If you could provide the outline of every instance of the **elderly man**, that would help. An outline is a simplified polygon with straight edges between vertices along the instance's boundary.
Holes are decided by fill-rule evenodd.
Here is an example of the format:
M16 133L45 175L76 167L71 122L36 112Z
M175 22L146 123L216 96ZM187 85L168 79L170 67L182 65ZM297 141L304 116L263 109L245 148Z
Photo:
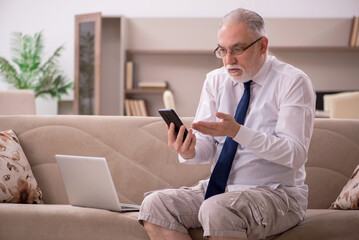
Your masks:
M267 56L268 39L265 31L263 19L256 13L245 9L236 9L225 16L218 31L218 46L215 52L216 56L222 59L224 66L209 73L205 81L195 120L184 142L182 143L184 128L182 126L176 139L174 132L174 124L170 126L168 133L168 145L179 153L180 162L191 164L212 162L211 179L202 181L195 187L156 191L147 194L142 204L138 222L143 224L151 239L192 239L188 234L188 228L203 227L204 236L213 239L264 239L268 236L280 233L295 226L303 220L307 205L307 187L304 183L306 174L304 166L307 159L307 154L313 128L315 103L315 95L310 79L302 71L271 56Z

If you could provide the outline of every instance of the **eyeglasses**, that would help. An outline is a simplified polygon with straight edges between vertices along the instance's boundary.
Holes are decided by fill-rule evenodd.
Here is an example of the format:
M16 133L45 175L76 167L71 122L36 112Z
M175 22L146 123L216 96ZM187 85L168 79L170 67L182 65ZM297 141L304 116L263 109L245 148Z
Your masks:
M236 48L229 50L228 50L218 47L214 50L214 53L217 58L223 58L227 55L228 51L229 51L231 55L238 56L244 53L244 51L251 47L253 45L257 42L263 38L264 37L261 37L259 38L247 46L248 47L242 48Z

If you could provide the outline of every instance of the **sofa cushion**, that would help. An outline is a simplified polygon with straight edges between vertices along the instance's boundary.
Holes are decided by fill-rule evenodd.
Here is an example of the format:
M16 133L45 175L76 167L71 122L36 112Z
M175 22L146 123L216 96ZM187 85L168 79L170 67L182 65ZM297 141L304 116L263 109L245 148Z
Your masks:
M148 236L145 230L137 221L137 212L132 212L122 213L99 209L77 207L69 205L41 204L35 206L27 204L9 204L5 203L0 205L0 239L14 240L23 239L40 239L53 240L57 239L76 240L115 240L113 239L149 240Z
M0 202L7 203L42 203L42 193L33 174L28 161L20 145L18 138L12 130L0 131Z
M308 154L308 160L306 163L306 171L307 175L305 183L309 186L308 201L308 209L328 209L333 202L338 196L352 174L359 162L359 120L344 120L322 119L316 119L312 138Z
M344 210L351 209L355 209L355 210L359 209L359 164L355 169L351 177L347 183L343 188L341 192L335 201L331 204L330 208L333 209L346 209Z
M306 213L305 218L299 225L279 235L274 238L276 240L284 240L288 239L293 240L312 239L319 240L353 240L358 238L359 212L354 210L342 211L323 209L308 209Z

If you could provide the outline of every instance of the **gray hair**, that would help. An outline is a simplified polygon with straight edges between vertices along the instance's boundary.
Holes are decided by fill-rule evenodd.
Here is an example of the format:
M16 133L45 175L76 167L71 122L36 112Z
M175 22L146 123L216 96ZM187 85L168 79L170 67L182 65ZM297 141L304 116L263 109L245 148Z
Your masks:
M240 8L239 8L230 12L224 16L220 25L219 30L225 25L229 23L241 23L241 22L245 23L248 28L249 32L249 34L253 36L253 37L257 37L266 36L265 24L263 19L260 15L255 12L246 9Z

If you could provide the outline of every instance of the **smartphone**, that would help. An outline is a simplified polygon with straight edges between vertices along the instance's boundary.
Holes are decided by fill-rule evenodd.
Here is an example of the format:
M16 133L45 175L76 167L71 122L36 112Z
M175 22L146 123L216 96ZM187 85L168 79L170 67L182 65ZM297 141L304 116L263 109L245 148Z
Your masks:
M177 138L177 135L181 126L181 125L184 125L176 113L173 109L159 109L159 113L169 127L170 125L170 123L173 122L175 126L175 135ZM184 141L186 139L188 132L186 128L184 133L183 140Z

